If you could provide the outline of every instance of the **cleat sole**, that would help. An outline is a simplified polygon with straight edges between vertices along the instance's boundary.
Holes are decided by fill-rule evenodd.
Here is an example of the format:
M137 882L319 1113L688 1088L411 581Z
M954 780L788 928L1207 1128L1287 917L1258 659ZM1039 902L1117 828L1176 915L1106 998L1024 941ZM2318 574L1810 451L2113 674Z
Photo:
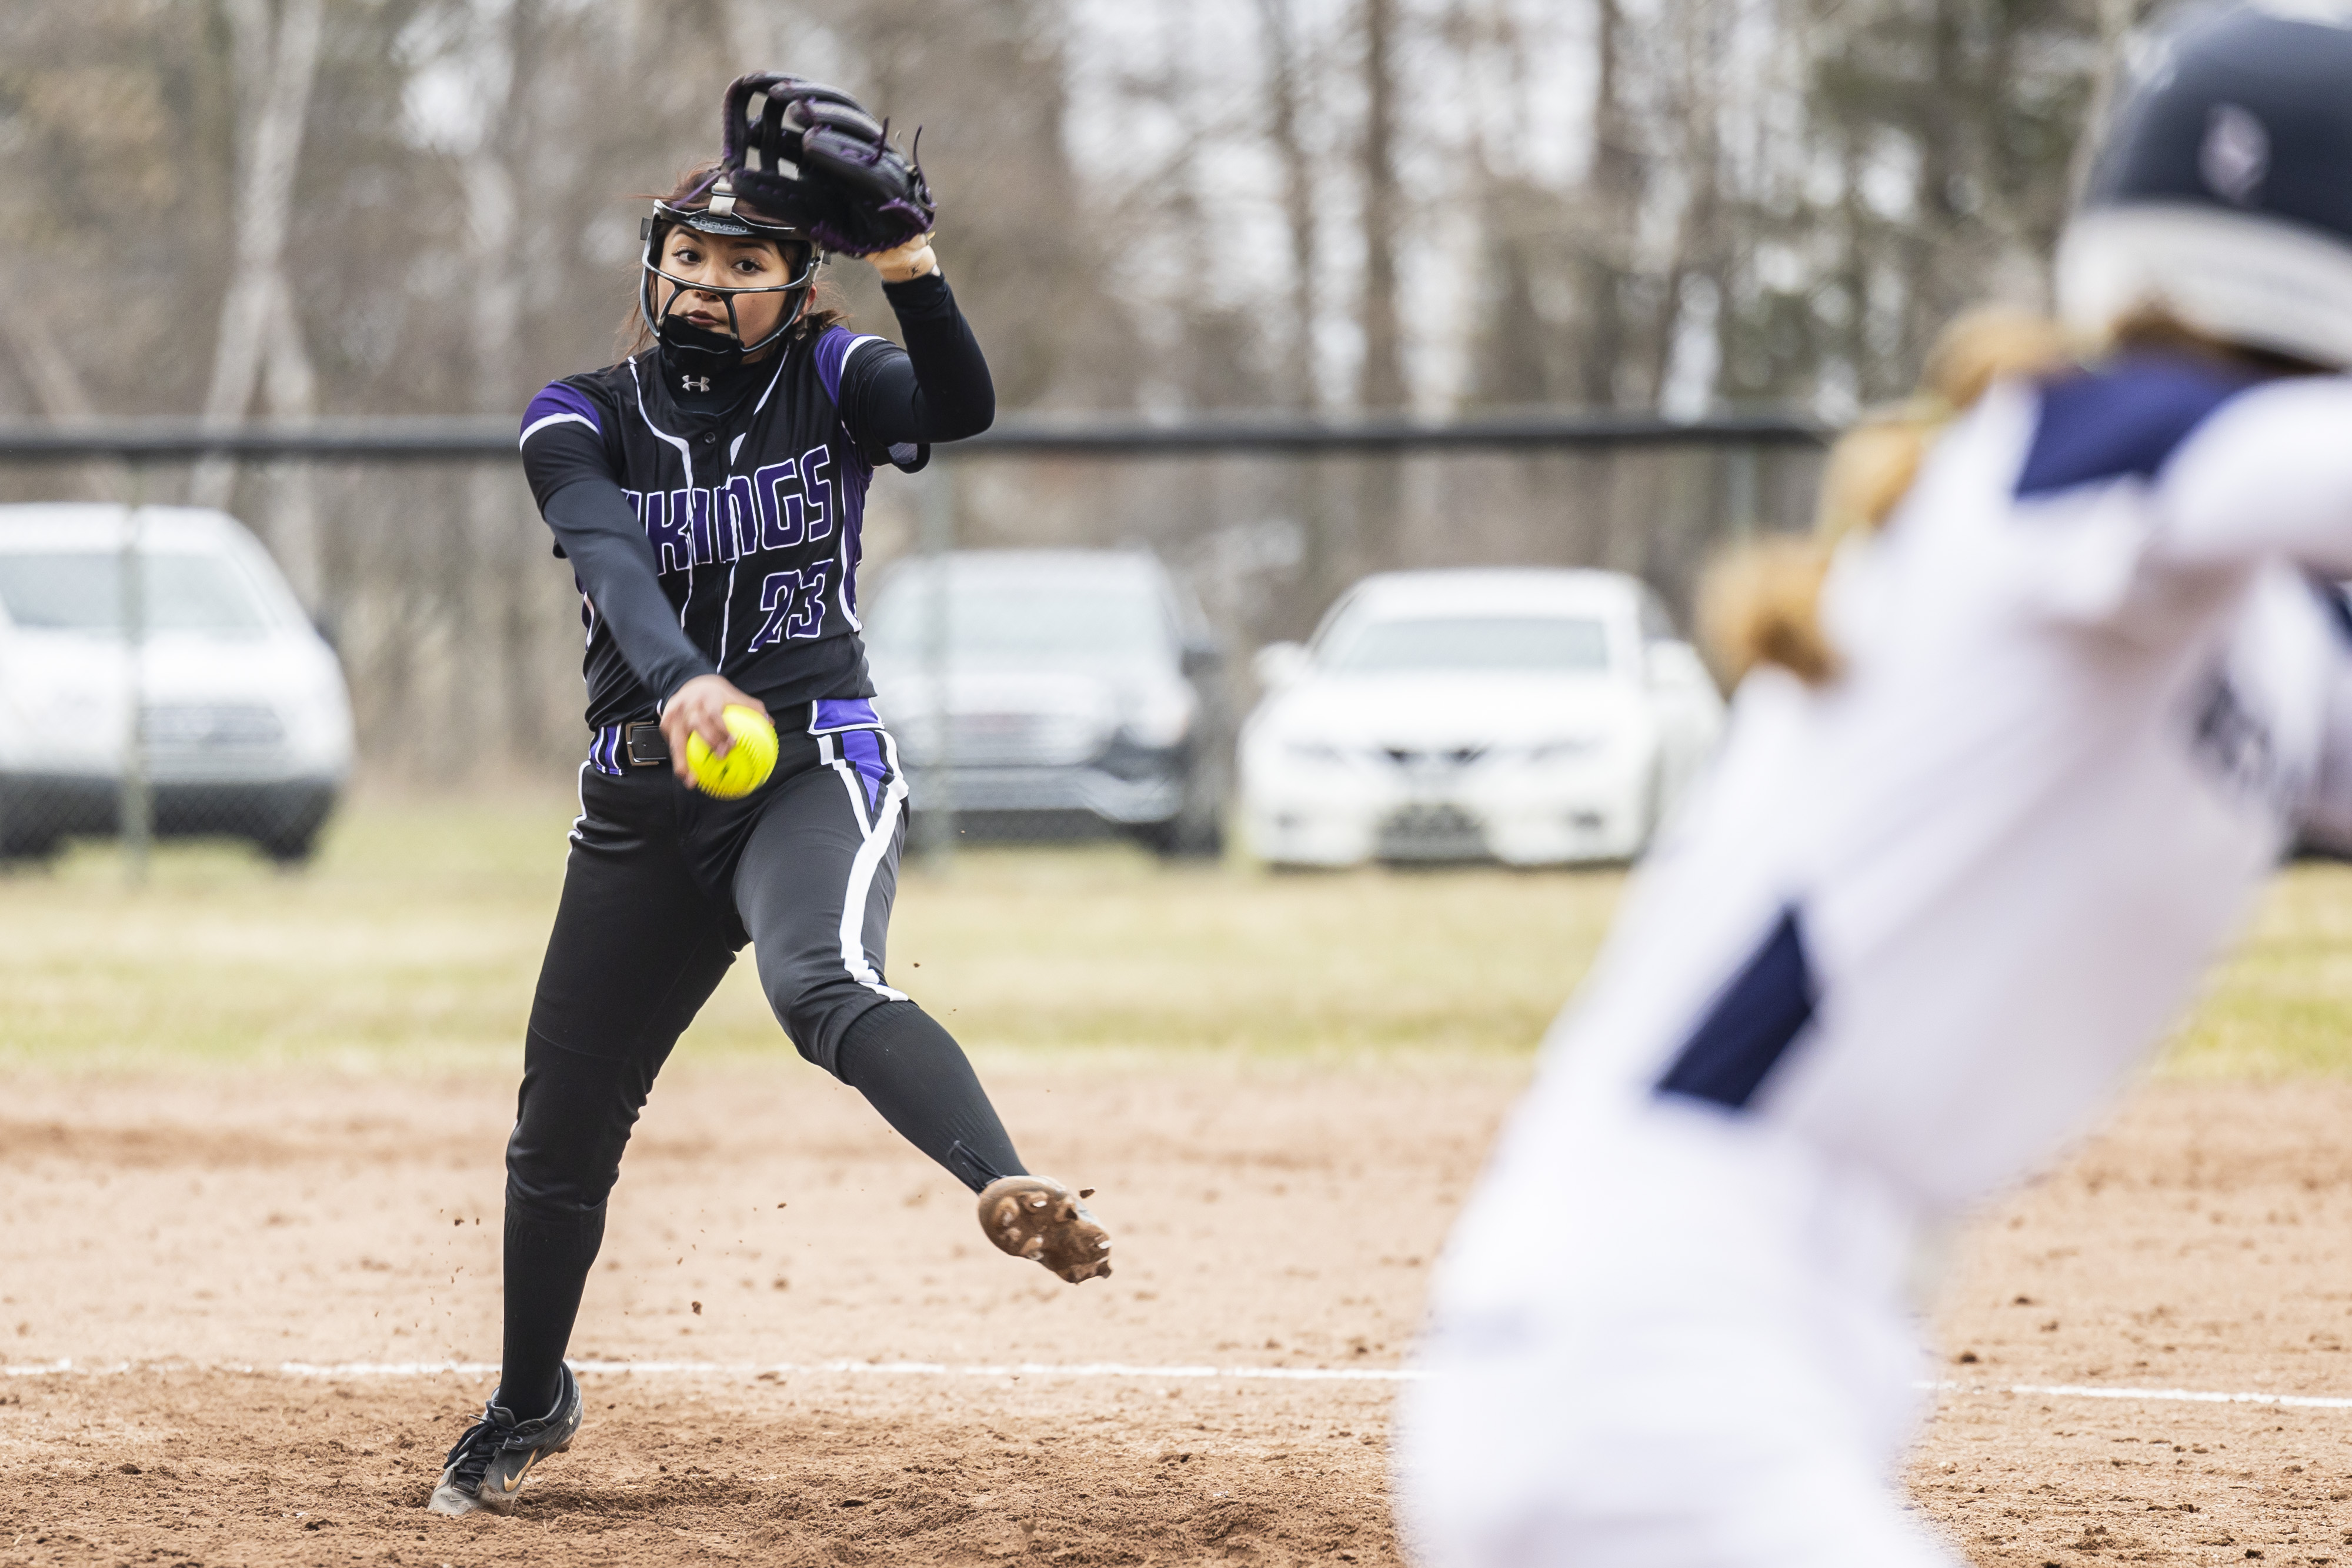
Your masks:
M1098 1223L1066 1188L1047 1178L1024 1175L999 1179L982 1192L977 1204L979 1221L992 1245L1007 1254L1037 1262L1069 1283L1080 1283L1088 1279L1108 1277L1110 1241Z

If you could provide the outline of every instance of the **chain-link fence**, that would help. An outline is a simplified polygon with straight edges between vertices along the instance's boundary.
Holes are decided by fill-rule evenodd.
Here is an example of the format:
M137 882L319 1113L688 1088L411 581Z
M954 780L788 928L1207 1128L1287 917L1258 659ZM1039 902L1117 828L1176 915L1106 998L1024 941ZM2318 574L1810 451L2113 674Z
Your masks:
M39 861L77 837L121 837L135 876L153 840L195 837L239 839L278 861L299 864L354 777L437 789L569 773L586 745L578 716L579 595L536 519L504 423L395 420L229 432L155 425L0 429L0 861ZM1810 509L1822 432L1803 419L1592 419L1540 412L1444 426L1242 416L1180 426L1017 423L950 450L912 479L885 470L865 513L865 580L884 594L898 563L954 550L1125 551L1160 563L1183 620L1171 663L1203 714L1178 764L1066 736L1009 699L929 722L922 690L948 692L966 655L944 631L898 660L883 700L908 763L919 844L1125 833L1170 853L1213 847L1213 800L1230 786L1234 728L1257 695L1249 655L1266 643L1303 637L1339 594L1365 573L1404 566L1604 565L1642 577L1683 616L1706 554L1729 534L1801 525ZM226 512L179 506L205 462L242 461ZM1103 752L1048 763L1015 754L1029 744Z

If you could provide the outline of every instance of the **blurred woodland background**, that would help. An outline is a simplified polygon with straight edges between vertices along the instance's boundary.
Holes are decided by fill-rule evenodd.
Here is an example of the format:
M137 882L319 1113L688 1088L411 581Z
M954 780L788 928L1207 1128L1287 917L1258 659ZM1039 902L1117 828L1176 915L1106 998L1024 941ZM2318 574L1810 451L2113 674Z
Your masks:
M1907 388L1925 344L1953 310L1993 295L2032 304L2082 159L2080 130L2111 91L2141 0L11 0L0 26L0 419L514 414L546 379L609 362L635 287L638 199L716 147L719 91L742 69L784 68L840 84L912 132L941 200L941 259L987 349L1006 411L1409 410L1429 416L1524 404L1675 413L1790 405L1833 419ZM1704 550L1728 529L1802 521L1812 459L1692 450L1596 456L1101 463L991 458L944 465L959 543L1145 542L1189 577L1234 650L1306 630L1346 582L1381 565L1497 562L1598 563L1643 572L1681 605ZM263 536L343 649L371 770L415 781L464 779L578 755L577 601L514 468L206 465L145 475L145 499L227 504ZM127 495L123 472L0 468L0 499ZM887 474L876 485L868 570L912 543L917 482ZM866 268L839 260L828 270L869 331L892 327Z

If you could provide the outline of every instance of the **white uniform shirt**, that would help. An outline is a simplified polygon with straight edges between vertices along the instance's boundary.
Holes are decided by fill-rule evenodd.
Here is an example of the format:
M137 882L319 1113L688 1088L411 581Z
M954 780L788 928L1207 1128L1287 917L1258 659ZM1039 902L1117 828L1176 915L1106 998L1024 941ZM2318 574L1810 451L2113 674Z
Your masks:
M1745 681L1713 771L1639 875L1591 982L1555 1033L1549 1089L1652 1097L1778 1124L1932 1209L1959 1205L2038 1165L2107 1098L2175 1017L2299 823L2352 830L2352 791L2339 755L2352 731L2352 667L2336 604L2306 574L2352 577L2352 380L2316 377L2242 387L2179 361L2137 360L2051 386L2001 385L1937 444L1908 499L1879 536L1846 550L1824 590L1823 624L1847 663L1843 679L1816 689L1768 668Z

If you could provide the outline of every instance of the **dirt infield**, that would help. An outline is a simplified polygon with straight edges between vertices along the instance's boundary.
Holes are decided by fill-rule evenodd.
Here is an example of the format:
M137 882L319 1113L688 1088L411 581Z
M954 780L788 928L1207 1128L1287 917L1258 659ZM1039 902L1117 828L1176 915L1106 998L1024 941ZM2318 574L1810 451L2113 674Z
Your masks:
M18 1368L70 1357L78 1370L0 1379L0 1563L269 1564L577 1563L1395 1562L1383 1455L1391 1384L1058 1374L948 1375L870 1369L875 1363L1394 1369L1409 1339L1430 1254L1521 1068L1388 1063L1377 1068L1002 1064L991 1074L1034 1163L1097 1185L1120 1238L1115 1279L1071 1289L984 1247L960 1192L893 1141L855 1098L797 1063L679 1069L658 1089L626 1168L576 1351L610 1361L749 1364L725 1373L591 1373L582 1443L542 1471L516 1520L437 1521L417 1510L446 1447L488 1381L479 1373L287 1375L281 1364L495 1360L498 1163L509 1085L329 1075L11 1079L0 1097L0 1358ZM2351 1087L2164 1083L2144 1090L2113 1134L1974 1227L1958 1251L1939 1332L1946 1391L1912 1472L1916 1496L1979 1563L2352 1562L2352 1409L2108 1401L1999 1391L2054 1384L2350 1395Z

